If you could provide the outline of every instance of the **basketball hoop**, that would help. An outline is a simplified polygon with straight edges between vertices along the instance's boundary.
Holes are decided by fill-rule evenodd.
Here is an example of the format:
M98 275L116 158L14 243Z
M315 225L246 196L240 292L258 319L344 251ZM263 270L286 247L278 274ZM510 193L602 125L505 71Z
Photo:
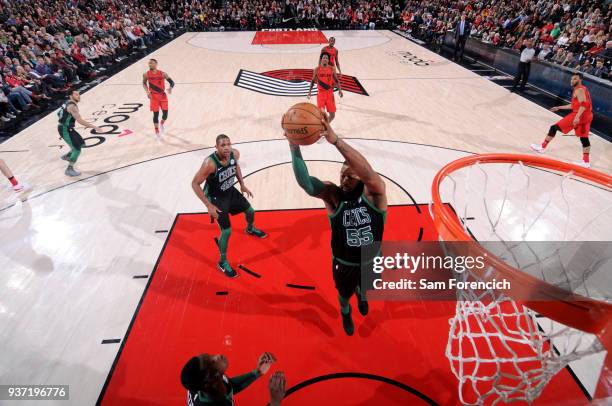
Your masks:
M456 315L450 320L450 330L446 352L452 371L459 381L459 396L462 403L477 405L520 400L530 402L540 396L544 388L557 372L572 362L591 355L606 352L594 398L612 397L612 304L610 295L593 294L593 289L585 281L592 276L589 272L580 275L580 282L575 284L576 275L565 269L557 270L565 283L552 283L544 271L538 276L525 270L530 267L542 265L543 260L535 251L529 266L519 266L515 256L516 246L533 245L533 241L561 241L612 240L612 177L597 171L539 156L506 154L484 154L462 158L445 165L433 179L430 210L441 241L474 241L473 230L482 242L469 244L470 254L485 256L486 269L481 273L466 272L457 276L464 280L480 280L493 272L511 282L512 290L507 293L496 291L476 292L472 290L457 291ZM483 247L489 241L498 241L509 254L503 257ZM480 223L466 225L470 215L480 217ZM576 210L571 208L585 204L585 198L590 210ZM528 300L536 294L541 300Z

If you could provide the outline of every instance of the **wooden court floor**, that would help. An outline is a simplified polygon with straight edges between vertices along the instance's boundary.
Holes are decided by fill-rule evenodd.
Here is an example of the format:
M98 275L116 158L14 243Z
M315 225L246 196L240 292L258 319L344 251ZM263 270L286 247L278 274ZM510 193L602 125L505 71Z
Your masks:
M280 128L281 114L290 106L306 98L264 94L277 91L274 83L264 72L315 68L319 46L250 46L253 33L187 33L82 95L79 107L83 117L104 126L105 134L93 134L81 128L81 135L89 138L77 165L83 176L75 179L64 176L64 162L58 158L67 151L56 131L57 117L54 112L0 145L0 154L18 178L34 188L19 200L9 188L0 187L0 302L0 382L71 385L71 405L95 404L119 348L119 343L101 344L105 340L123 339L148 280L135 275L150 275L177 214L205 211L190 189L191 179L205 157L213 151L214 139L220 132L229 135L242 154L241 165L254 196L253 207L268 210L321 207L320 202L305 195L296 184L289 165L290 154ZM474 153L528 153L530 143L539 142L559 116L393 33L382 31L324 32L337 38L343 74L353 76L367 94L346 91L342 100L336 95L338 114L333 126L369 159L375 169L387 178L391 204L429 203L432 177L446 162ZM157 58L160 68L174 79L176 86L170 98L170 113L163 139L156 140L141 79L149 57ZM330 145L318 144L303 149L311 172L322 179L338 180L340 156ZM550 157L574 162L581 158L580 143L573 137L557 137L547 150ZM592 168L607 173L612 173L612 144L592 135ZM237 86L240 73L249 71L265 92ZM585 203L586 208L610 205L610 195L598 192L602 202ZM596 238L612 240L609 230L602 228ZM584 386L594 385L585 377ZM213 250L205 244L197 249Z

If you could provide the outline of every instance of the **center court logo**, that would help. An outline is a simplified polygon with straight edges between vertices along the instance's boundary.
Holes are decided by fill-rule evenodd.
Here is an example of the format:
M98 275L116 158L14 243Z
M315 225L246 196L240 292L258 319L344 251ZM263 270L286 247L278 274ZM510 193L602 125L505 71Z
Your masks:
M313 73L313 69L287 69L270 71L259 73L241 69L234 83L235 86L261 93L275 96L298 97L303 97L307 96ZM343 91L369 96L367 92L356 77L342 74L339 78ZM317 87L313 86L312 95L317 95Z

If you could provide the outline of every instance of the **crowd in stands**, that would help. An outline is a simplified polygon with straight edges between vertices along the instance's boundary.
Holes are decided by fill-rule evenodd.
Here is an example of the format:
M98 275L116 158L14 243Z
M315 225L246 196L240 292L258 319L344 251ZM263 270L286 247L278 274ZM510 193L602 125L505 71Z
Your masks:
M17 1L3 0L0 4L0 77L0 124L22 118L30 113L39 111L66 95L72 89L77 89L81 82L91 80L116 66L135 52L143 50L157 42L171 39L177 27L167 8L161 5L148 8L133 0L80 1L76 0L27 0Z
M463 12L471 23L471 37L496 46L518 50L527 38L534 40L538 59L558 64L609 80L612 61L612 2L605 3L601 0L506 0L484 1L430 0L408 0L401 14L401 28L427 40L435 40L453 28Z
M221 6L215 4L209 1L197 2L189 4L184 9L183 17L185 24L192 30L256 30L268 28L305 28L316 27L322 29L395 29L400 21L401 7L399 0L380 0L376 1L356 0L289 0L253 0L251 1L228 1Z
M578 70L603 78L609 78L612 61L612 3L600 0L371 0L189 0L176 2L169 0L20 0L0 0L0 103L0 123L12 120L23 112L57 96L61 96L84 80L90 80L129 56L157 42L168 40L180 29L201 31L248 30L285 27L315 27L327 29L402 29L428 41L438 41L455 25L464 12L471 23L471 36L494 46L519 49L525 39L535 39L537 58Z
M534 39L538 58L585 72L603 78L609 78L612 61L612 2L606 3L602 0L497 0L488 1L468 0L371 0L253 0L216 2L196 0L178 5L184 25L193 31L255 30L271 28L369 29L399 29L408 31L428 42L440 42L446 33L455 26L461 14L465 13L472 26L471 37L496 46L519 50L526 39Z

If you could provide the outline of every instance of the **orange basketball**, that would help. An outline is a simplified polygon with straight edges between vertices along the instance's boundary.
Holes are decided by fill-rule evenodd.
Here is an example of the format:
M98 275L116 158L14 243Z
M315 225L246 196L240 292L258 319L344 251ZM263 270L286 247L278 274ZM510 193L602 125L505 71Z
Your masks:
M321 132L326 129L321 122L323 115L317 106L310 103L304 102L293 105L283 116L282 121L282 127L285 132L285 136L294 143L300 145L310 145L316 142L320 137Z

